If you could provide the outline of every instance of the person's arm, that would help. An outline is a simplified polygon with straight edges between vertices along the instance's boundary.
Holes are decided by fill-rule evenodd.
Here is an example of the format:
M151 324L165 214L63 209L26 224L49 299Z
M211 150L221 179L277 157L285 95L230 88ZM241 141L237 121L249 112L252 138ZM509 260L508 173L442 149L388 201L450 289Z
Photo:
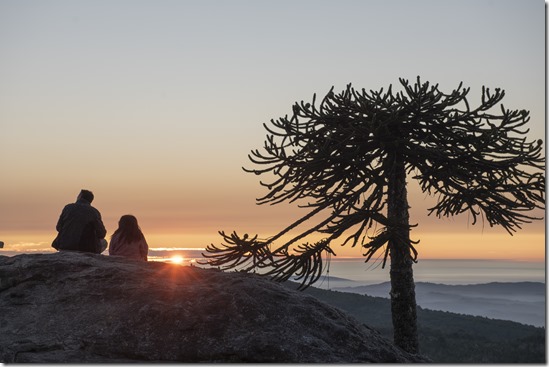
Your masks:
M108 246L108 251L109 255L114 255L115 249L117 246L117 236L115 235L114 234L111 238L111 240Z
M62 228L63 228L65 220L65 216L66 206L62 211L58 219L58 221L56 225L56 230L58 233L52 242L52 247L56 249L57 250L59 250L59 236Z
M102 239L104 239L106 235L106 229L102 221L100 213L96 209L96 234L97 238Z
M66 215L65 214L67 210L67 207L64 207L61 213L57 223L56 228L57 232L60 232L64 224Z
M144 237L142 241L141 240L140 251L142 258L143 256L144 261L148 261L148 246L147 242Z

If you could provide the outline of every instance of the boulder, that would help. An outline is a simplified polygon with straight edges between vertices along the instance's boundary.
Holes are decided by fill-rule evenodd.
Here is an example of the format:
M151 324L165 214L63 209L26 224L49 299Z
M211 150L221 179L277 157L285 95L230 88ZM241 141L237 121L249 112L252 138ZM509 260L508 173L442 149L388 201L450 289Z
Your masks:
M24 254L11 257L0 256L0 362L54 363L205 362L343 363L362 362L423 362L422 357L405 353L375 331L340 310L321 302L313 297L288 288L257 275L157 262L138 262L119 257L73 252L61 252L46 254Z

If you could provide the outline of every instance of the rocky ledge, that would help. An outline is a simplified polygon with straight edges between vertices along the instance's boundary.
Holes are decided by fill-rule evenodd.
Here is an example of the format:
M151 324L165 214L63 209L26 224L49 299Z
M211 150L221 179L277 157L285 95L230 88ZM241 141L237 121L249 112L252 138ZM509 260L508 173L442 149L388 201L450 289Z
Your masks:
M343 312L302 293L287 288L259 276L155 262L136 262L122 258L74 252L48 254L25 254L12 257L0 256L0 362L39 362L44 363L115 362L241 362L315 363L390 362L423 362L423 358L405 353L372 329L362 324Z

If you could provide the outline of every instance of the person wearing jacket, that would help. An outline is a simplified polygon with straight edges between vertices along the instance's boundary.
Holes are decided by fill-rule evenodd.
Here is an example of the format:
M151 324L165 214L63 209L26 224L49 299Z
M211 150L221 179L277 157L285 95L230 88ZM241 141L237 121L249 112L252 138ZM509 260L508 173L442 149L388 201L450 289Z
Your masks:
M107 241L105 240L106 230L98 210L90 205L94 198L93 192L87 190L81 190L75 203L68 204L63 209L56 226L58 233L51 246L60 251L75 251L88 252L100 254L107 248Z
M131 259L144 261L148 261L148 244L138 224L136 217L132 215L123 215L119 221L119 227L112 235L109 247L109 255L116 256L123 256Z

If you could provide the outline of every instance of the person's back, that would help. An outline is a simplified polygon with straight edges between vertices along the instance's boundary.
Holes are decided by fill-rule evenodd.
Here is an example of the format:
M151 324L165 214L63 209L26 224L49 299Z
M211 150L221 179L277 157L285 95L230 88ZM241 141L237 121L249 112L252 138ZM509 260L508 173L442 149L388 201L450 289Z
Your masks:
M63 210L56 226L58 234L51 246L60 251L66 250L99 253L105 250L106 246L105 236L106 230L102 221L101 216L98 210L90 205L93 200L93 193L87 190L82 190L79 195L76 202L66 205Z
M132 215L123 215L119 221L119 227L112 236L109 246L109 255L116 256L121 256L137 260L147 261L148 251L148 245L135 217Z

